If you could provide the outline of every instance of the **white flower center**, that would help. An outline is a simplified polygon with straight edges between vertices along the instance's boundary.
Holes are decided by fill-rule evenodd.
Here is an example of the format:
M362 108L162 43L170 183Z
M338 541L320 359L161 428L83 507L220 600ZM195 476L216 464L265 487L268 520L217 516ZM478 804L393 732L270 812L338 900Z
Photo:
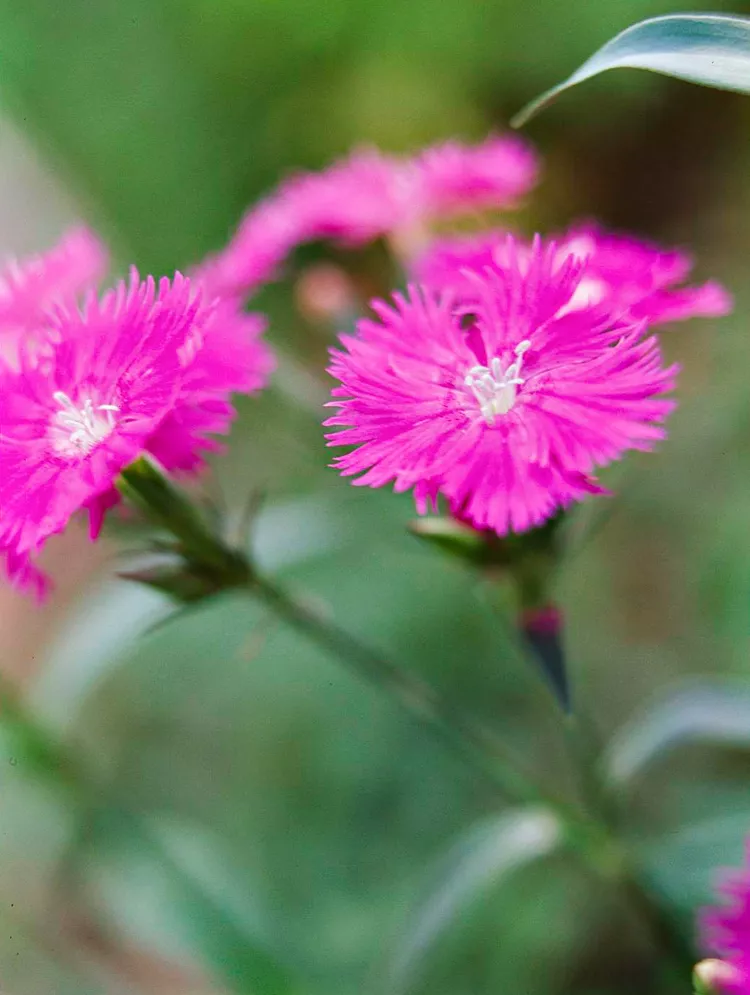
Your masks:
M517 388L525 382L520 376L524 353L531 347L530 340L524 340L515 347L515 359L505 370L501 361L498 357L493 358L488 366L478 365L471 368L464 381L465 385L471 390L479 406L481 414L489 426L493 426L497 415L506 415L514 406L517 394Z
M86 454L99 442L110 434L115 425L114 413L120 410L115 404L105 404L95 405L90 398L85 398L76 405L67 394L57 390L52 397L61 409L52 418L53 440L55 448L61 452L71 454Z

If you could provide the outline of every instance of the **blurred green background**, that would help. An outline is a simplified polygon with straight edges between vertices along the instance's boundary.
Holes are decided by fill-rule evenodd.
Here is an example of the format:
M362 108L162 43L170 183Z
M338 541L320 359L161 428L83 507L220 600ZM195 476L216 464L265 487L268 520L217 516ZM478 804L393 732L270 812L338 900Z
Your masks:
M0 667L21 695L28 719L5 716L0 785L0 987L13 995L152 992L329 995L593 995L662 992L651 949L626 905L566 859L554 856L507 871L544 838L543 825L503 811L485 785L385 699L248 602L231 597L170 622L159 599L111 580L116 537L103 557L73 534L51 556L61 592L42 612L3 590L0 605ZM707 898L712 867L739 860L750 823L750 434L747 260L750 253L750 99L623 70L569 93L527 129L545 160L543 183L514 221L523 231L552 230L586 217L694 249L700 278L718 277L737 295L736 314L720 322L694 322L665 333L666 351L683 364L681 404L660 454L630 459L609 475L618 497L583 510L580 543L560 580L576 696L604 734L622 728L620 762L637 755L627 789L627 829L652 885L689 935L693 909ZM641 17L706 5L660 0L380 0L28 0L0 0L0 105L45 166L33 212L35 233L75 211L109 239L121 269L133 260L145 273L185 268L222 244L246 207L294 166L318 167L361 142L404 151L441 138L481 139L537 93L562 78L614 33ZM410 500L351 488L328 469L317 412L326 390L321 361L330 334L301 320L292 307L292 275L254 302L271 315L270 337L283 359L274 388L247 402L212 485L235 511L253 487L268 494L258 533L258 555L271 571L495 726L550 785L570 785L556 709L471 575L407 535ZM684 690L681 708L648 713L652 700L689 679L722 679L724 691ZM66 762L54 749L75 755L94 787L72 787ZM0 200L16 202L25 172L8 169ZM3 239L9 248L30 248L23 215ZM53 745L30 741L29 715ZM750 3L710 6L750 14Z

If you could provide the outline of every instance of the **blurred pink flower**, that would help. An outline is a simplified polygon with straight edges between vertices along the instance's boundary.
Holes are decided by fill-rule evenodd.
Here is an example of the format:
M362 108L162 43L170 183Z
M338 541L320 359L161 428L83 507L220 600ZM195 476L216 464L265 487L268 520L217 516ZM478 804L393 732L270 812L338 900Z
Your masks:
M300 243L327 238L348 246L360 246L385 235L407 231L417 225L467 210L511 207L535 183L538 168L536 156L528 145L517 137L493 137L474 147L451 141L425 150L413 158L388 156L373 148L360 149L321 172L301 172L282 183L277 191L247 213L227 247L204 263L195 271L212 292L229 295L248 294L273 277L286 256Z
M732 995L750 995L750 839L746 846L746 862L744 867L723 871L716 890L721 904L701 910L699 921L702 945L706 952L714 955L728 964L731 970L726 971L722 979L722 988Z
M622 308L635 318L643 318L653 323L662 323L696 317L715 317L727 314L732 308L731 295L719 284L712 281L696 287L678 287L688 276L693 266L693 259L683 251L662 249L650 242L603 231L593 224L572 228L560 238L563 251L573 252L587 261L581 305L596 304L606 301L609 306Z
M94 289L105 274L108 264L107 250L92 231L82 227L69 231L56 246L46 252L20 260L12 259L0 271L0 365L17 367L19 348L29 350L34 348L40 325L44 323L46 310L59 304L73 305L86 291Z
M384 155L376 149L360 149L320 173L303 173L293 177L280 187L279 196L298 220L299 241L331 239L346 245L362 245L413 221L418 213L419 191L415 171L409 161Z
M475 210L512 207L536 183L538 172L538 159L529 145L517 136L494 136L474 147L453 140L425 150L414 161L422 212L428 216L438 217Z
M363 474L353 483L377 487L393 481L396 491L414 490L418 510L423 513L443 494L455 515L502 535L536 526L559 508L601 490L590 474L630 449L649 449L666 434L660 425L674 404L658 396L674 387L676 368L663 368L656 339L642 337L643 323L624 323L605 308L568 309L583 277L583 264L573 256L562 258L558 246L536 240L529 254L507 240L503 265L472 277L472 306L463 306L449 293L440 296L425 288L412 287L406 297L396 294L392 304L373 303L377 318L359 321L356 336L342 336L343 351L335 351L329 372L340 382L329 405L339 410L325 424L343 429L327 435L331 446L356 446L333 462L343 475Z
M719 283L711 282L695 287L675 286L686 279L692 267L692 259L681 251L661 249L653 244L626 236L604 232L592 224L571 229L556 239L560 258L573 253L583 261L584 268L576 293L566 307L570 310L602 305L614 312L618 311L634 320L645 319L652 323L662 323L696 317L722 316L731 310L731 297ZM416 279L437 290L452 289L461 299L468 300L474 291L474 281L466 274L504 265L508 236L503 232L493 231L477 235L439 239L415 262L414 273ZM520 252L530 254L530 246Z

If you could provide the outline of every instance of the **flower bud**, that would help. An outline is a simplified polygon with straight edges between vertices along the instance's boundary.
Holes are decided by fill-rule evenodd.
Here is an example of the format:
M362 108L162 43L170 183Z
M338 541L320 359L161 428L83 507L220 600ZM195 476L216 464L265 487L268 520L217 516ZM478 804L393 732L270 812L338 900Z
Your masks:
M347 325L356 308L356 301L354 289L350 279L341 267L328 263L318 263L307 268L300 276L295 288L295 297L299 311L306 319L315 323L339 325Z
M695 967L693 975L693 983L696 995L732 995L742 989L744 979L741 971L730 963L717 959L707 959L702 961Z

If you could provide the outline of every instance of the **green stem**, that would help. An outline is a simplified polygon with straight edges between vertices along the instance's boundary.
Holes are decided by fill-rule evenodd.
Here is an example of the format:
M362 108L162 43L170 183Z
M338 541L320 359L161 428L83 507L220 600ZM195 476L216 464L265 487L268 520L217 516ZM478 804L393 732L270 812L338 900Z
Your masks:
M580 795L589 811L593 812L605 826L611 827L615 824L616 815L611 798L601 781L598 771L598 749L592 732L579 713L572 711L562 715L563 732L569 755L572 759L577 772Z
M622 890L626 901L639 922L645 927L644 932L650 937L658 958L657 969L667 984L674 985L674 992L683 992L688 986L696 960L696 954L692 946L679 927L643 882L640 873L626 860L622 882Z
M239 551L232 549L214 534L195 504L160 471L159 467L144 456L123 470L117 481L117 487L124 498L144 513L153 524L172 535L177 541L175 549L190 565L211 576L217 585L225 589L246 585L252 575L246 559Z
M566 746L578 778L579 792L590 822L599 835L583 858L602 877L609 878L619 889L631 912L645 928L658 955L666 957L664 962L657 962L657 968L668 983L680 991L691 974L696 955L679 927L665 911L633 862L626 846L619 839L619 813L599 774L598 748L594 732L575 708L564 677L567 670L561 619L557 627L547 625L546 640L529 640L527 628L536 621L534 613L540 611L542 623L549 622L554 611L550 596L549 582L554 572L557 554L553 544L541 546L547 560L540 559L538 546L546 540L543 536L530 547L528 556L521 550L512 569L519 606L518 626L525 655L540 667L559 707ZM549 650L550 641L556 650L557 669L551 665ZM505 621L506 614L498 609L499 617ZM560 672L564 681L555 680ZM580 844L575 848L581 854Z
M621 892L630 909L649 934L658 957L665 954L666 960L657 962L657 969L666 983L677 991L684 991L685 979L690 977L695 960L695 952L679 927L651 891L633 862L627 849L619 840L619 814L607 789L600 776L599 753L595 735L568 697L568 708L562 707L563 730L569 753L577 771L581 797L590 813L616 848L618 859L617 877Z
M473 716L457 708L421 678L401 668L304 603L292 597L275 582L258 574L240 551L231 548L211 529L190 500L151 463L142 458L124 472L118 484L122 493L146 514L155 525L173 534L188 569L208 579L207 590L238 588L249 591L289 624L382 691L433 732L462 759L470 762L506 799L516 803L542 805L556 814L564 830L563 844L602 877L620 885L632 908L648 927L656 945L666 947L677 975L684 971L685 979L689 978L693 955L631 865L629 855L617 837L616 825L597 778L590 747L575 718L568 715L566 733L582 779L582 791L592 811L584 818L566 803L538 788L516 756L512 756L496 734ZM542 591L534 589L534 601L539 602ZM177 586L172 593L180 597Z
M562 829L564 846L601 874L608 877L618 874L622 862L617 845L603 825L582 817L572 806L549 791L540 789L517 756L511 753L495 733L472 715L458 709L418 676L401 668L301 602L293 598L271 580L255 575L251 590L280 617L390 697L422 724L430 729L455 754L472 765L502 796L505 802L545 807L558 818Z
M507 749L493 732L475 719L453 706L430 685L414 674L403 669L300 601L294 599L272 581L255 575L250 589L280 617L389 696L422 724L431 728L441 740L463 759L469 761L508 800L532 804L547 804L547 798L536 789L531 778L521 772L518 758L509 756Z
M231 548L215 534L190 500L148 460L140 459L122 473L118 486L123 495L145 513L152 522L175 537L179 551L193 571L212 577L208 589L215 590L237 588L248 590L299 631L387 694L421 723L429 727L462 759L471 763L507 800L536 804L545 803L545 798L534 786L531 778L521 772L520 761L510 757L501 740L489 729L451 704L420 678L397 665L306 605L294 599L272 581L257 574L242 553Z
M418 676L402 668L305 603L293 598L273 581L258 574L240 551L231 548L214 532L189 498L149 460L141 459L123 471L117 487L161 529L170 532L177 541L177 548L191 571L205 573L211 590L238 588L249 591L298 631L378 688L440 738L461 759L469 762L509 802L544 806L554 811L565 825L569 845L580 851L595 850L609 866L612 847L599 827L586 823L566 802L538 788L518 757L512 754L494 731L470 714L458 708ZM179 599L181 589L178 585L172 594Z

